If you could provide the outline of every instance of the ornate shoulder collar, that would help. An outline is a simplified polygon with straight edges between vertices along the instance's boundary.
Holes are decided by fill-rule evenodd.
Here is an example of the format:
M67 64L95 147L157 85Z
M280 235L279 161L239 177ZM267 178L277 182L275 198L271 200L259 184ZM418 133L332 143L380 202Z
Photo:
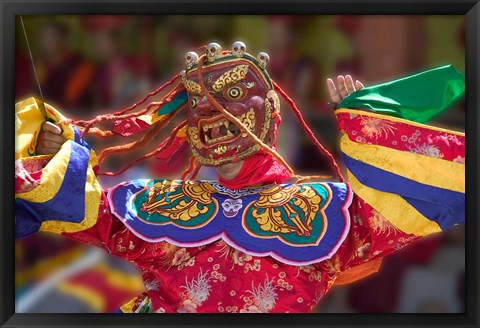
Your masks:
M342 183L319 183L274 185L236 190L230 190L215 182L207 181L151 180L131 180L116 186L107 193L112 211L126 226L129 230L143 240L153 242L166 241L178 246L187 247L203 246L221 238L231 246L253 256L270 256L284 263L295 265L306 265L326 260L333 255L344 240L350 228L350 219L348 211L352 196L349 185Z

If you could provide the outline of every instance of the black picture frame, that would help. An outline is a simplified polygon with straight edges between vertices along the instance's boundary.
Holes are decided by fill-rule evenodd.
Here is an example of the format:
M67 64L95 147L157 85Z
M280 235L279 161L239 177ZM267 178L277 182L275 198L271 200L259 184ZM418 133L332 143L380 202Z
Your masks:
M192 0L134 1L119 0L105 1L79 0L65 2L55 1L1 0L1 77L0 98L2 107L0 125L1 136L0 143L0 191L1 207L0 230L2 239L0 271L0 321L1 327L94 327L105 327L210 326L302 326L369 327L373 326L388 327L398 326L421 327L479 327L478 311L479 291L478 279L479 267L478 237L480 233L478 224L480 196L479 187L479 138L480 118L478 111L480 100L480 71L479 67L480 33L480 5L477 0L349 0L277 1L253 0L233 1L209 0L196 1ZM465 15L466 69L467 151L466 174L467 184L466 203L467 211L466 236L466 313L458 314L294 314L256 315L251 314L235 315L198 314L183 315L179 314L165 315L70 314L15 314L14 303L14 126L14 81L15 15L118 14L153 14L163 14L332 14L385 14L408 15L426 14L433 15Z

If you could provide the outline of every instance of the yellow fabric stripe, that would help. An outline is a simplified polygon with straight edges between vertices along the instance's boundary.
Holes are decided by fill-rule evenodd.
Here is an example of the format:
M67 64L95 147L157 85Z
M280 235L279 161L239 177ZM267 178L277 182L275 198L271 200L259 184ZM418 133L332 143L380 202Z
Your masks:
M92 150L90 156L85 187L85 218L79 223L55 221L45 221L41 223L40 231L47 231L61 234L59 233L66 232L71 233L85 230L91 227L96 223L98 215L98 211L100 203L101 193L101 187L93 171L93 167L97 160L95 153Z
M15 148L15 160L22 158L27 158L31 156L35 153L35 148L38 135L41 125L45 118L39 109L35 98L32 97L15 104L15 129L16 133Z
M57 110L49 104L45 103L46 112L47 118L52 120L56 123L61 121L65 121L67 118L63 115ZM75 136L75 134L72 126L69 124L62 123L60 125L62 129L62 136L68 140L74 140Z
M389 121L407 124L411 126L415 126L420 128L452 134L459 136L465 137L465 133L460 132L442 128L432 126L400 118L392 116L380 114L362 110L356 109L351 109L341 108L334 111L336 115L343 113L365 116L374 117Z
M463 193L465 192L465 164L452 162L423 155L406 152L382 146L363 144L359 144L350 140L348 136L344 135L341 139L341 148L342 152L351 157L362 162L369 164L384 170L418 182L440 188L447 189Z
M151 114L147 114L138 116L138 120L139 119L145 122L150 125L151 125L166 118L167 116L167 114L158 115L157 113L153 113Z
M51 200L57 193L60 188L67 169L70 158L71 150L71 141L68 141L63 144L61 148L57 154L51 158L50 162L43 168L42 173L41 182L35 189L22 193L17 193L16 196L22 199L33 202L45 202ZM28 161L28 157L22 160Z
M120 307L120 310L124 313L133 313L133 308L135 304L136 300L137 302L138 297L134 297L134 298L127 303L126 303Z
M15 104L15 129L16 133L15 150L15 159L23 158L27 158L34 155L38 136L42 124L48 118L56 122L58 122L66 119L61 113L51 106L45 103L45 112L40 109L42 101L34 98L33 96ZM63 135L66 139L74 140L74 132L72 127L67 124L61 124Z
M106 303L103 295L87 287L81 285L68 282L64 282L57 285L57 290L67 295L69 295L81 300L92 307L92 308L98 312L105 312L106 308Z
M185 126L179 130L176 135L176 137L182 138L186 138L187 128L187 126Z
M347 175L353 191L355 193L361 198L369 204L396 227L405 233L412 234L419 236L425 236L433 233L442 231L440 227L436 222L432 221L425 217L398 195L379 191L368 187L360 183L351 172L347 170Z

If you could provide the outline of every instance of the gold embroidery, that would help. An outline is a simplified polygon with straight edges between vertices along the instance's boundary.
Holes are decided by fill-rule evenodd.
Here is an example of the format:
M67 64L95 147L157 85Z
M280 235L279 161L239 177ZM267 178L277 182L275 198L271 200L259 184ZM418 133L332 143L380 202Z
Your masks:
M267 96L265 100L265 108L269 111L271 112L280 110L280 101L277 93L273 90L269 90L267 94ZM272 105L270 101L273 101L273 107Z
M229 70L224 73L218 78L216 80L212 87L214 91L218 92L222 91L225 86L231 83L234 83L240 81L244 79L248 71L248 65L239 65Z
M274 109L276 108L279 109L279 104L275 106L275 108L272 108L269 98L270 90L268 94L267 92L267 97L265 100L265 119L263 127L262 125L262 130L259 137L263 142L269 130L272 112L276 110ZM276 96L278 102L278 96Z
M369 253L370 254L371 245L370 243L366 243L360 246L356 249L356 252L359 258L364 259L368 258Z
M209 158L202 157L194 147L191 147L192 153L195 158L203 165L216 166L227 162L231 162L234 158L236 156L230 156L222 157L217 159ZM237 158L246 158L260 150L260 146L259 145L255 145L242 152L237 154Z
M329 277L333 277L339 274L341 269L342 264L339 256L337 255L334 256L334 257L330 259L323 262L324 266Z
M201 95L202 94L200 85L198 83L191 80L189 80L184 77L182 77L182 83L187 91L190 93L195 94Z
M294 232L298 235L303 235L310 236L312 228L311 223L319 211L320 207L321 198L310 186L304 186L301 191L299 185L292 185L284 188L277 186L267 190L260 192L259 200L252 204L256 207L252 212L252 215L256 220L261 230L282 233L289 233ZM282 218L286 214L290 220L294 225L289 224ZM298 213L298 210L293 208L292 204L298 208L304 213ZM281 206L283 211L277 208Z
M174 221L176 220L187 221L205 214L209 211L209 207L205 205L215 202L215 208L218 208L215 200L211 198L211 194L216 190L206 182L197 183L190 181L185 181L180 185L173 181L156 182L149 190L147 200L143 205L146 212L150 214L157 213L161 216L166 217ZM168 197L164 197L157 201L155 200L157 196L168 193ZM180 186L183 192L176 193ZM174 206L170 205L177 201L180 201ZM209 223L207 219L203 224ZM181 199L186 197L188 199Z
M386 140L391 132L392 135L396 135L394 130L397 130L393 123L379 118L370 117L366 116L362 116L361 115L362 119L360 123L363 127L362 126L361 132L365 135L370 138L375 138L376 140L380 137L384 136Z
M201 142L199 140L199 133L198 128L194 127L188 127L187 132L188 132L189 142L191 144L200 149L204 147L203 146Z
M372 215L368 220L373 232L378 235L379 234L385 235L388 237L392 232L395 236L397 233L398 229L394 226L387 220L378 212L372 209L371 213Z
M224 145L223 146L219 146L214 149L214 151L215 153L220 155L226 153L228 148Z
M249 111L241 115L240 120L243 124L246 127L251 131L253 132L255 125L256 120L255 119L255 113L253 108L252 107ZM246 132L242 132L242 137L247 137L247 133Z
M431 130L434 131L443 132L448 134L452 134L456 135L460 137L465 137L465 133L455 131L437 127L432 126L407 120L408 119L399 118L382 114L371 113L363 112L361 117L368 116L381 119L390 121L394 123L399 123ZM352 109L340 108L335 111L336 116L343 114L358 115L358 109Z

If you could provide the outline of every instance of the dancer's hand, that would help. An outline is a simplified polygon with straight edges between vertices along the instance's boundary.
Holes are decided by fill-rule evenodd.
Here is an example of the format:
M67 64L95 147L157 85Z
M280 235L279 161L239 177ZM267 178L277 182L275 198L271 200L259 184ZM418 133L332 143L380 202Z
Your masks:
M337 86L331 78L327 78L327 85L331 100L333 102L338 104L346 97L351 93L357 90L364 88L364 85L360 81L356 80L355 83L350 75L342 76L344 75L337 75Z
M37 138L36 153L37 155L56 154L60 149L63 144L66 140L62 135L62 131L60 127L50 122L47 121L42 124L38 139Z

